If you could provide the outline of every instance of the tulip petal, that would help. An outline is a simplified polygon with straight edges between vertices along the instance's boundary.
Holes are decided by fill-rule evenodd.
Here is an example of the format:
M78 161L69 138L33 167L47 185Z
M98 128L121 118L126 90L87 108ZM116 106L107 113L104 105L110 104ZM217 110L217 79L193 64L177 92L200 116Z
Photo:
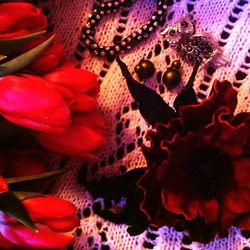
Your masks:
M40 123L35 121L33 121L29 119L25 119L11 116L3 114L3 117L9 121L15 124L17 124L24 127L39 131L45 132L56 133L62 132L66 129L63 127L53 126L44 123ZM65 124L66 126L69 122L66 124Z
M73 111L80 112L91 112L96 110L97 103L95 98L92 97L84 94L80 94L75 96L75 101L70 105L70 109Z
M74 237L73 232L59 233L61 232L55 232L51 230L47 227L43 225L39 224L35 224L39 230L39 232L35 232L24 226L19 224L14 225L8 224L10 225L2 225L0 230L1 230L2 235L8 240L19 246L37 248L64 248L73 243L74 241Z
M7 119L19 125L33 129L51 132L57 131L58 129L53 129L52 126L64 128L70 123L70 112L66 104L61 95L57 92L47 87L43 84L43 80L36 81L32 78L16 76L8 76L0 78L0 113Z
M95 96L99 91L99 85L97 81L97 75L89 71L87 71L82 69L72 68L68 68L64 67L56 70L44 76L47 80L57 83L64 86L68 88L74 92L87 93L91 92L91 95Z
M23 201L23 203L30 215L33 221L37 222L40 221L44 221L44 219L51 219L62 218L74 215L76 214L76 208L73 204L68 201L52 196L48 195L46 196L36 197L31 199L27 199ZM45 204L46 204L46 208L42 209L41 209L44 205Z
M43 146L48 149L59 153L71 156L81 157L85 157L86 153L95 152L100 148L106 143L106 139L103 135L96 132L92 129L83 126L75 125L71 125L62 133L56 134L38 133L38 139Z
M0 38L8 38L21 36L39 31L47 29L47 18L42 14L42 10L28 3L15 2L13 3L6 3L0 5Z
M94 112L90 113L85 113L77 114L73 114L72 119L74 123L74 124L78 125L82 125L91 128L98 128L107 129L107 123L103 116L99 113L97 112Z
M80 222L80 221L75 212L73 215L69 216L64 216L63 218L59 218L45 219L44 222L41 220L41 224L44 224L52 230L58 232L64 232L71 231L75 228L79 226Z
M35 72L39 74L44 74L54 69L58 66L62 59L64 55L64 46L61 44L55 44L51 46L44 52L34 61L28 66L26 67L28 68Z
M4 248L4 249L13 247L14 245L12 242L4 238L2 234L0 232L0 247Z

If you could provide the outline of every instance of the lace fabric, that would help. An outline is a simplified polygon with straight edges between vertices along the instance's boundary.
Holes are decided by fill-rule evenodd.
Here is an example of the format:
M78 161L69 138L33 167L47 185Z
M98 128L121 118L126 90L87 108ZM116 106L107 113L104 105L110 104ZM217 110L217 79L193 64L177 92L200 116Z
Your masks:
M85 162L80 159L70 159L60 156L51 155L51 165L63 164L71 167L70 172L59 179L52 189L54 194L71 201L77 206L81 220L81 229L77 230L77 239L71 249L82 250L95 249L132 250L152 248L162 250L175 250L183 248L227 250L242 249L246 246L250 246L250 242L242 236L239 229L232 228L228 237L224 239L217 239L206 245L193 242L190 246L182 243L184 233L179 233L171 228L164 227L158 230L149 229L139 236L130 237L126 230L127 225L116 225L99 217L93 213L92 207L93 201L86 189L77 182L77 173L81 167L85 168L87 178L91 179L106 176L119 175L130 169L145 166L145 161L140 150L140 144L146 142L145 133L149 127L140 114L127 88L126 83L116 62L112 62L94 56L85 49L81 39L81 30L91 12L94 1L76 0L54 0L44 1L40 0L39 5L47 15L49 19L50 27L60 34L61 41L65 46L68 59L74 59L78 60L82 68L90 70L99 75L101 88L98 100L100 110L104 115L108 123L108 143L98 154L99 160L95 162ZM209 93L215 79L221 80L226 79L233 83L238 92L238 106L236 112L249 111L250 46L249 42L250 26L250 4L248 0L216 0L212 1L204 0L175 0L168 10L166 25L178 21L183 17L187 16L196 22L197 33L207 34L215 40L224 51L224 55L230 58L231 63L214 71L211 67L204 65L199 71L195 81L195 89L200 100L204 99ZM157 71L151 79L145 81L144 84L157 91L171 106L176 95L187 81L193 68L182 60L182 84L174 90L168 91L160 80L162 75L170 65L178 56L174 50L168 47L163 38L159 33L163 27L159 27L157 31L147 40L142 42L133 49L121 55L122 60L127 64L132 73L135 66L142 58L149 59L154 63ZM99 26L96 34L96 38L100 44L109 45L115 36L125 37L146 23L156 7L156 0L138 0L130 7L123 8L119 13L109 15Z

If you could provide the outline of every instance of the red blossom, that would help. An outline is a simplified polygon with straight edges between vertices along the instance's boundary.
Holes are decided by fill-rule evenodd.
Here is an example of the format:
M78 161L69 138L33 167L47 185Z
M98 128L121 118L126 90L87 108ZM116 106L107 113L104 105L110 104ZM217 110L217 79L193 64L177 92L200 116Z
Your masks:
M96 108L96 97L99 92L99 85L97 81L97 75L89 71L73 68L69 68L63 67L55 70L45 75L44 78L48 81L68 89L74 94L74 101L70 107L72 111L83 112L93 112Z
M42 13L42 11L31 4L27 3L18 2L14 3L8 3L0 4L0 38L12 38L26 35L43 30L47 29L47 19Z
M65 200L51 196L42 196L24 200L23 203L36 226L39 230L39 232L35 232L18 222L13 218L6 214L0 212L0 224L1 222L0 231L0 244L6 245L11 242L15 245L32 248L64 248L74 242L74 235L73 231L75 227L79 226L79 219L76 214L76 207L71 203Z
M143 146L143 152L147 160L149 169L139 181L138 186L144 190L144 200L140 208L146 213L152 225L159 226L175 226L180 220L189 231L194 240L205 242L211 240L217 232L220 236L225 236L225 230L232 226L239 226L245 229L250 230L250 193L249 189L250 165L249 145L250 141L250 113L240 113L234 117L234 111L237 104L237 93L227 81L221 82L215 81L210 97L198 104L180 107L180 116L172 119L166 124L157 124L154 131L147 133L151 143L150 147ZM199 227L200 234L196 232Z
M97 77L94 73L84 70L73 68L62 67L45 75L44 78L47 82L48 86L57 91L64 97L70 108L72 121L70 125L62 133L54 134L42 133L37 133L37 137L40 143L46 148L52 151L66 155L79 157L87 159L92 159L96 157L92 154L103 146L106 142L106 137L105 133L106 127L106 123L102 115L96 111L97 104L96 97L99 92L99 85L97 81Z
M55 134L43 133L37 133L39 142L46 148L52 151L66 155L71 156L79 157L87 159L92 159L96 157L92 154L105 145L106 141L105 131L106 129L106 123L103 117L99 114L95 112L84 114L78 114L73 116L71 125L68 126L64 132Z
M48 87L43 79L38 77L33 77L28 75L20 76L10 75L0 78L0 113L9 121L22 126L39 131L54 132L59 132L64 130L70 123L70 112L67 105L61 95L56 91Z

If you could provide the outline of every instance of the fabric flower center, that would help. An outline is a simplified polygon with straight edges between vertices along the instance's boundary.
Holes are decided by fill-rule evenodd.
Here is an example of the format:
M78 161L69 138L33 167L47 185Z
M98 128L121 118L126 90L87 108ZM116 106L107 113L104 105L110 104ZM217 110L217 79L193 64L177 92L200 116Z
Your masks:
M199 188L203 189L208 195L212 195L221 196L220 194L224 193L225 190L228 186L233 175L232 169L228 155L221 150L216 148L204 148L197 151L192 155L188 161L187 167L187 171L193 182L197 184Z

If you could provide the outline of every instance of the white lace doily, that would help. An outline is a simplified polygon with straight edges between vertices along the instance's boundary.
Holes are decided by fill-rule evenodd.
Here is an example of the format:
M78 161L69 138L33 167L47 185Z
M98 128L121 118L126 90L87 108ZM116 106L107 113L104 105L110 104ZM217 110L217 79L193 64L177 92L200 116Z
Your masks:
M99 217L93 213L92 208L93 201L86 189L77 182L77 173L82 166L87 170L88 178L121 174L128 169L146 165L140 150L140 145L145 139L145 132L148 126L135 107L132 99L116 62L111 63L94 56L87 51L81 41L81 30L92 10L93 0L39 0L39 5L49 18L50 27L60 34L61 42L65 45L68 59L73 58L78 60L82 68L90 70L99 75L101 86L100 94L98 100L100 110L104 115L108 123L108 143L98 154L100 161L87 163L79 159L66 159L59 156L52 159L52 164L66 164L72 168L68 174L60 178L53 188L53 193L74 203L77 207L81 216L81 224L75 244L67 249L84 250L110 249L117 250L139 250L152 247L159 250L197 249L235 250L250 246L250 242L240 234L240 230L234 228L230 231L229 238L216 240L207 245L194 243L187 245L182 243L183 234L168 228L162 228L157 231L149 230L138 236L130 237L126 230L127 225L116 225ZM175 0L168 11L167 24L177 21L184 16L188 16L196 21L196 25L198 33L210 33L217 41L231 61L231 65L214 70L210 68L204 67L199 71L195 81L195 89L200 99L204 99L209 92L212 84L215 79L231 81L238 90L238 106L237 111L249 111L250 65L250 4L248 0ZM141 43L129 52L121 56L132 73L136 64L143 58L149 58L154 63L157 70L156 75L144 83L154 89L163 96L171 105L180 88L169 91L160 82L161 75L168 67L167 63L177 58L175 51L167 47L159 33L160 29L146 41ZM132 6L106 18L99 28L96 36L100 43L106 45L111 43L115 35L124 37L130 34L132 30L136 30L147 21L156 7L156 0L137 0ZM190 66L182 61L182 85L186 82L192 70Z

